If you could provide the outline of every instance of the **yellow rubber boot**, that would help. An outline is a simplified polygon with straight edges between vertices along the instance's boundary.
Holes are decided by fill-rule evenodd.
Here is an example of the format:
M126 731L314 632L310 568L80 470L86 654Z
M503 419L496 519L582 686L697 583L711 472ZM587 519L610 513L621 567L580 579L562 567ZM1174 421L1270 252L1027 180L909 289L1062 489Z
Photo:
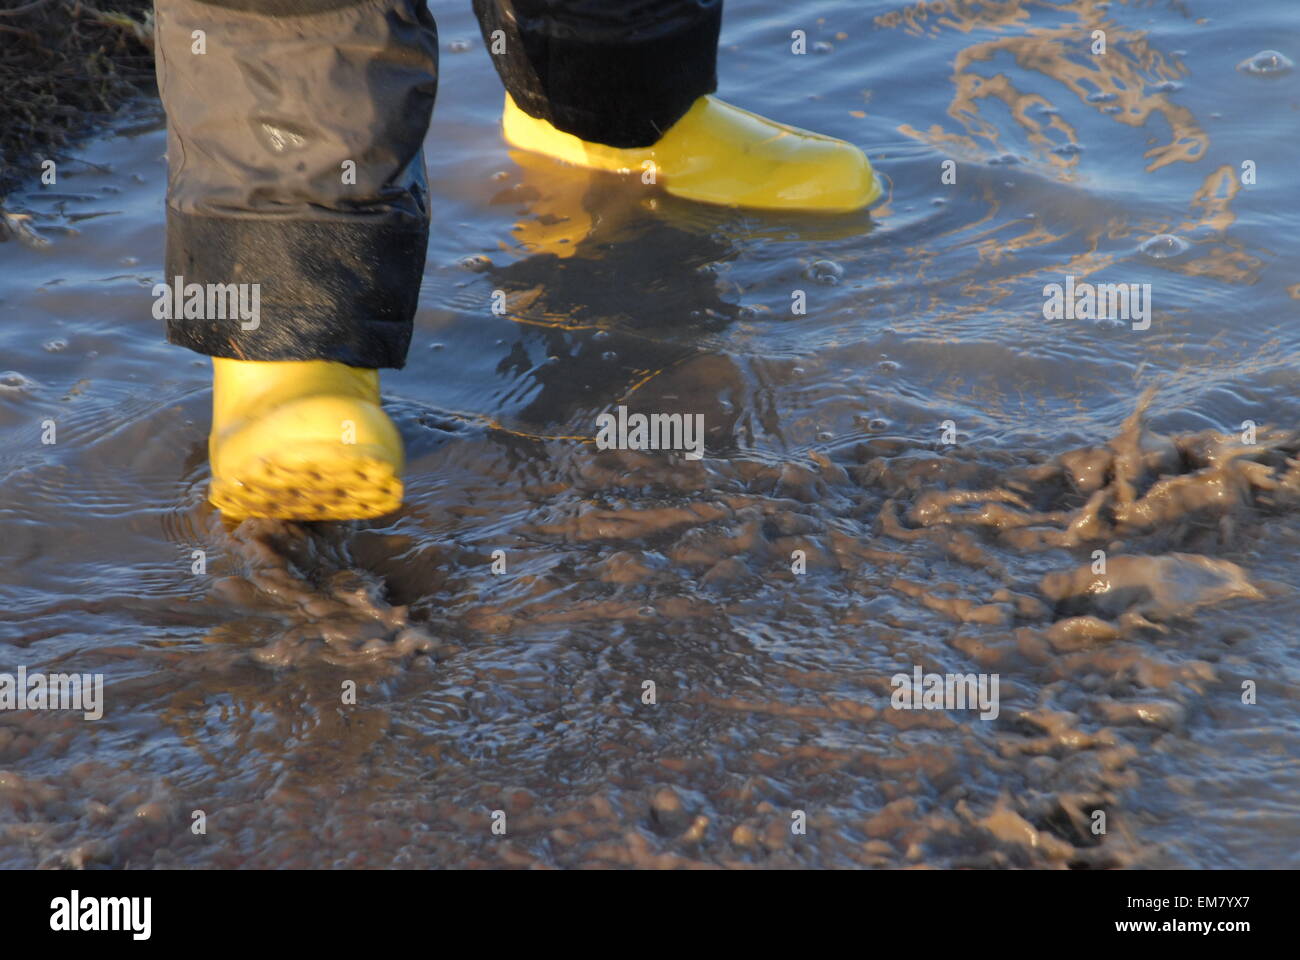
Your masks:
M210 499L228 519L266 517L305 521L364 519L394 512L402 502L403 447L398 430L380 407L378 372L327 361L261 362L214 358L213 424L208 446L212 473Z
M591 169L646 176L649 170L668 193L687 199L728 206L832 213L860 210L879 199L882 190L864 152L849 143L775 122L728 104L712 96L701 97L654 145L642 148L617 148L585 141L521 110L507 93L503 119L503 136L513 146Z

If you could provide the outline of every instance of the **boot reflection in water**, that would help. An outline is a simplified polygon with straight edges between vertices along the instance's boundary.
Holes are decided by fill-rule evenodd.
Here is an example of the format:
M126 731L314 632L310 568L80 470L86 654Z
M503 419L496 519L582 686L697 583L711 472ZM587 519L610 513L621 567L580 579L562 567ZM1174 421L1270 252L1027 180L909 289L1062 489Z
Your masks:
M378 369L404 366L427 248L430 215L422 149L437 89L437 32L423 0L156 0L156 71L168 120L167 279L209 293L168 315L168 340L214 358L214 419L210 438L211 500L229 519L345 520L381 516L401 506L403 453L400 435L379 404ZM536 157L594 170L633 174L687 200L763 209L835 213L865 209L881 190L864 154L852 145L771 121L714 98L722 0L473 0L485 42L506 89L502 128L509 144ZM232 284L258 287L256 318L213 307ZM581 221L533 240L558 252L580 240Z

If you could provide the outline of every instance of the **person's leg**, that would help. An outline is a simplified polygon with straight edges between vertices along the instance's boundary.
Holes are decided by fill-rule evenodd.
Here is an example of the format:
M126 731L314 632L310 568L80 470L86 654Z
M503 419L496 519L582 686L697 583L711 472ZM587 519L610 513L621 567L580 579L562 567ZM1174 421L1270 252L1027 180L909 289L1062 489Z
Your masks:
M716 51L723 0L473 0L483 36L507 91L502 131L512 145L581 166L612 171L652 172L669 193L706 202L759 208L840 211L861 209L878 199L881 190L864 154L853 145L774 122L711 97L716 85Z
M211 440L212 500L229 516L341 519L380 515L400 504L401 442L379 404L377 368L404 365L427 247L429 214L422 151L437 84L437 32L422 0L156 0L156 58L160 90L168 120L167 283L183 295L168 297L168 340L214 358L214 420ZM229 284L242 285L244 313L226 307Z
M620 148L647 147L656 142L699 98L716 90L716 55L722 12L722 0L473 0L482 34L509 95L521 110L579 138Z

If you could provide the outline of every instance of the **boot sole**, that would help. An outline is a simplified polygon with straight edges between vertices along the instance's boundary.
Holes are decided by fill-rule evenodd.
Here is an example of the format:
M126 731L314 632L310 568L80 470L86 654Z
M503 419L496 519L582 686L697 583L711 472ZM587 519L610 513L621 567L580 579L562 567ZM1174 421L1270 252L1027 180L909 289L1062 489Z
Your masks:
M208 499L229 519L268 518L301 521L338 521L377 518L396 511L402 504L403 486L393 464L377 449L372 451L363 446L312 445L288 450L261 457L212 479Z

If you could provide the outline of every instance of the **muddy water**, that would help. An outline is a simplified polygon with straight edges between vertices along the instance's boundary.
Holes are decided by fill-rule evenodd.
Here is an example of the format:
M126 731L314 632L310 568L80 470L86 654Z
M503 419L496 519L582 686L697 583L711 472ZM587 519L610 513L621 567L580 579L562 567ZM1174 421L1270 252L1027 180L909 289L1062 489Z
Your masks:
M0 711L0 864L7 866L1029 866L1034 867L1299 866L1300 415L1293 157L1300 74L1252 56L1269 49L1300 59L1296 14L1287 0L1248 5L1000 2L918 4L733 0L724 25L721 92L736 103L864 144L892 190L875 216L814 220L707 209L509 154L494 128L501 95L465 4L436 3L444 48L442 92L427 146L438 212L409 367L384 377L388 405L409 447L407 506L380 524L229 526L206 505L207 363L164 343L148 291L162 271L163 136L155 102L141 101L47 185L8 199L32 235L0 248L0 669L104 674L104 718L57 711ZM595 449L596 415L624 403L632 411L704 414L705 458ZM891 710L891 676L916 669L998 675L1000 712ZM1151 284L1150 329L1124 321L1043 318L1044 285L1076 281ZM789 53L791 30L807 31L808 55ZM1107 54L1088 53L1091 30L1107 31Z

